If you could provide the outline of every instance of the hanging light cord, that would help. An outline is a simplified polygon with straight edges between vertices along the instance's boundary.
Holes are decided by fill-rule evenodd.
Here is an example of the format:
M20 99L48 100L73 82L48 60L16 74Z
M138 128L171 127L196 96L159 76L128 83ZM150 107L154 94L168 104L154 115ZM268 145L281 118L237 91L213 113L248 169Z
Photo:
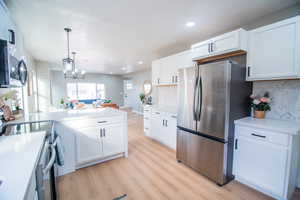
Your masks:
M67 33L67 45L68 55L68 59L70 59L70 48L69 43L70 45L69 40L69 31L70 33L72 29L70 28L66 28L64 29Z

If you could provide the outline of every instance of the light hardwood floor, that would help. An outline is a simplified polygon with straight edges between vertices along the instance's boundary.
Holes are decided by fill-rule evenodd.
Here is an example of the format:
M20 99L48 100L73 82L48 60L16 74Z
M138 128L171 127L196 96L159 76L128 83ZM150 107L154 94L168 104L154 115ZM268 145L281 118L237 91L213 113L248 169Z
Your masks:
M271 200L272 198L266 196L235 181L231 182L225 186L220 187L182 164L177 163L175 155L175 151L171 150L152 140L144 136L143 129L143 122L142 117L130 112L128 113L129 151L129 158L121 158L75 171L75 172L59 178L59 191L61 200L111 200L116 197L127 194L129 200L146 200L151 199L164 200L166 199L175 200ZM294 196L293 200L300 199L300 193L298 189Z

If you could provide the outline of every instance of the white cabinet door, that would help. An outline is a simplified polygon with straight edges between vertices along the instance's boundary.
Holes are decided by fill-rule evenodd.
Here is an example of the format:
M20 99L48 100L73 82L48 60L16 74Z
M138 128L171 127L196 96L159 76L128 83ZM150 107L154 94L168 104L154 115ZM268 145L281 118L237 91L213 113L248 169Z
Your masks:
M182 52L178 55L178 61L177 70L182 68L186 68L191 67L195 65L195 62L193 62L192 55L192 51L190 50Z
M280 145L276 145L262 141L256 140L241 136L237 137L237 148L234 154L234 171L237 178L244 180L254 185L272 192L277 195L282 196L284 192L285 176L286 169L287 165L288 154L288 150Z
M163 85L174 84L174 78L177 72L176 61L176 57L174 56L167 56L169 57L162 58L161 61L160 79L160 84Z
M161 68L160 60L154 60L152 63L152 84L154 85L158 85L160 80L160 66Z
M150 137L154 139L159 140L161 139L162 127L163 127L162 123L163 123L161 115L163 115L158 111L154 111L151 116L151 130Z
M104 132L103 133L102 142L103 140L103 155L104 157L114 155L119 153L124 152L125 147L124 140L124 133L123 126L120 124L113 124L115 125L105 126L102 128Z
M76 134L77 152L77 165L83 164L96 159L103 157L102 150L102 142L100 136L100 128L98 127L90 127L86 128L83 128L78 130Z
M240 32L238 31L233 31L214 38L212 44L211 50L212 52L210 53L219 54L220 54L232 51L240 49L239 48L239 44L240 38L239 40ZM241 28L240 30L242 30Z
M266 26L250 31L249 36L249 50L247 60L248 69L248 73L247 80L269 80L276 79L299 78L300 60L300 17L298 16Z
M166 122L165 123L163 134L164 138L163 139L163 143L164 143L168 146L173 149L176 149L177 137L177 122L176 118L172 117L173 116L169 116L165 118Z
M201 42L197 44L193 45L192 45L191 49L192 57L193 60L200 58L207 57L210 53L210 46L211 40L209 40L207 41Z

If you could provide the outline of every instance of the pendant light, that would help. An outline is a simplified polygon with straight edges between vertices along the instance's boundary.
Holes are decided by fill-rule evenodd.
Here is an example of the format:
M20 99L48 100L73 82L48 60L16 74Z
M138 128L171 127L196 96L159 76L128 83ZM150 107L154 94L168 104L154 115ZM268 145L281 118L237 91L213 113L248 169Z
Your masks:
M63 61L63 66L65 71L68 71L72 70L73 62L73 61L70 57L70 52L69 37L69 33L73 30L70 28L64 28L65 31L67 35L67 58L64 58Z
M66 31L67 35L67 49L68 53L67 54L67 58L65 58L63 59L63 63L64 71L63 71L65 79L84 79L85 77L85 72L84 70L80 70L76 68L75 62L75 58L76 52L72 52L73 58L74 59L70 58L70 54L69 39L69 33L72 31L70 30L72 29L68 28L63 29Z

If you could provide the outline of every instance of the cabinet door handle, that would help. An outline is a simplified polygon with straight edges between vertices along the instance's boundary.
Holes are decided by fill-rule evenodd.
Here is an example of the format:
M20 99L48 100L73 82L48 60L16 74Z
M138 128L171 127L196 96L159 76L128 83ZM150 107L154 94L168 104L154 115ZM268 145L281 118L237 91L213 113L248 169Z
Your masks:
M102 139L102 129L100 129L100 136Z
M250 77L250 66L248 66L247 69L247 76Z
M106 129L105 128L103 129L104 137L106 137Z
M160 82L160 78L158 78L157 81L158 85Z
M172 76L172 83L174 83L174 76Z
M167 128L168 126L168 120L165 120L165 124Z
M238 147L238 139L235 139L235 148L237 151Z
M175 76L175 81L177 84L178 80L178 76Z
M155 114L161 114L159 112L155 112Z
M162 123L164 127L165 125L165 120L163 118L163 123Z
M177 117L173 115L170 117L177 119Z
M265 138L266 138L266 136L252 133L251 135L256 137Z
M208 45L208 51L210 54L210 42Z
M213 47L214 43L211 43L211 52L214 52L214 47L213 49L214 45Z
M98 123L107 123L107 121L98 121Z

